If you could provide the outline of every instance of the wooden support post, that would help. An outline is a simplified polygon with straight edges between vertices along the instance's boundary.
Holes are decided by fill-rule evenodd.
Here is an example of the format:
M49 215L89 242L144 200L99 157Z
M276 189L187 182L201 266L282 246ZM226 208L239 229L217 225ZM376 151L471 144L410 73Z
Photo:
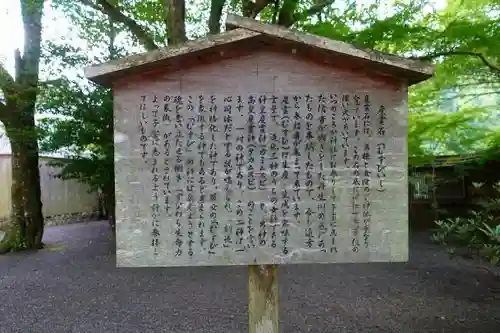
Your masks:
M277 265L248 265L249 283L249 304L248 308L249 314L249 333L279 333L279 309L278 292L277 269Z

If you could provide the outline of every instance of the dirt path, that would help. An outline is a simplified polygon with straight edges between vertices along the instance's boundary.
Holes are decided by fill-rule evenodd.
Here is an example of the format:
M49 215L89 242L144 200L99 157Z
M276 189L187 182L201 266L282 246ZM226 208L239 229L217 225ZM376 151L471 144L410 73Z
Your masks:
M165 269L116 269L106 223L100 222L92 223L48 228L45 241L53 247L34 253L17 254L0 257L0 332L23 333L118 332L122 333L171 332L235 333L248 331L246 309L247 296L245 267ZM414 236L411 246L411 258L408 264L316 265L296 265L280 268L281 332L291 333L318 332L408 333L412 332L489 333L500 332L500 281L470 261L450 260L444 251L427 243L422 235Z

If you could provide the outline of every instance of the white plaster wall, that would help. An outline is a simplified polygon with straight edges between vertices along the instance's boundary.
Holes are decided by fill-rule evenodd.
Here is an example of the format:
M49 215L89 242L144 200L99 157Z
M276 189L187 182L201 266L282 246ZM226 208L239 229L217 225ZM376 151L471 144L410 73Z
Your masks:
M96 211L98 207L98 197L96 193L89 193L86 185L73 180L63 180L53 177L59 173L58 168L47 165L50 159L40 157L40 182L42 194L43 212L45 217L67 214L80 213L91 213ZM10 212L11 163L11 159L9 155L4 155L0 157L0 218L8 217Z
M0 155L0 219L9 215L10 209L10 199L11 177L11 170L10 155Z

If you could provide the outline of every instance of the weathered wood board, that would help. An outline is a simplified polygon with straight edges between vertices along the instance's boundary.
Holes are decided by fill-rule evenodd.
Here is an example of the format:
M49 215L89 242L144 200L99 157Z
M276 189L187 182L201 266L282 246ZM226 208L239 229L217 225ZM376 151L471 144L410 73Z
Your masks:
M117 266L181 266L406 261L408 256L407 167L407 90L405 85L391 84L306 62L280 54L262 52L256 54L200 67L165 77L144 78L114 87L115 99L115 162L117 234Z

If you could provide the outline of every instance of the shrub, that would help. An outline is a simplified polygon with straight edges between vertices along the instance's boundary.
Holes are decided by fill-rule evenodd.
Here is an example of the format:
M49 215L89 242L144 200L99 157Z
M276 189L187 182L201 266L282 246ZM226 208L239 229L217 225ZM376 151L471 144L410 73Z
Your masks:
M500 201L497 197L480 203L481 209L477 211L472 211L469 217L458 217L435 221L437 227L432 236L432 241L450 247L452 251L455 246L468 248L475 251L480 255L495 265L500 264L500 225L498 215L500 208ZM495 186L496 194L500 193L500 183Z

